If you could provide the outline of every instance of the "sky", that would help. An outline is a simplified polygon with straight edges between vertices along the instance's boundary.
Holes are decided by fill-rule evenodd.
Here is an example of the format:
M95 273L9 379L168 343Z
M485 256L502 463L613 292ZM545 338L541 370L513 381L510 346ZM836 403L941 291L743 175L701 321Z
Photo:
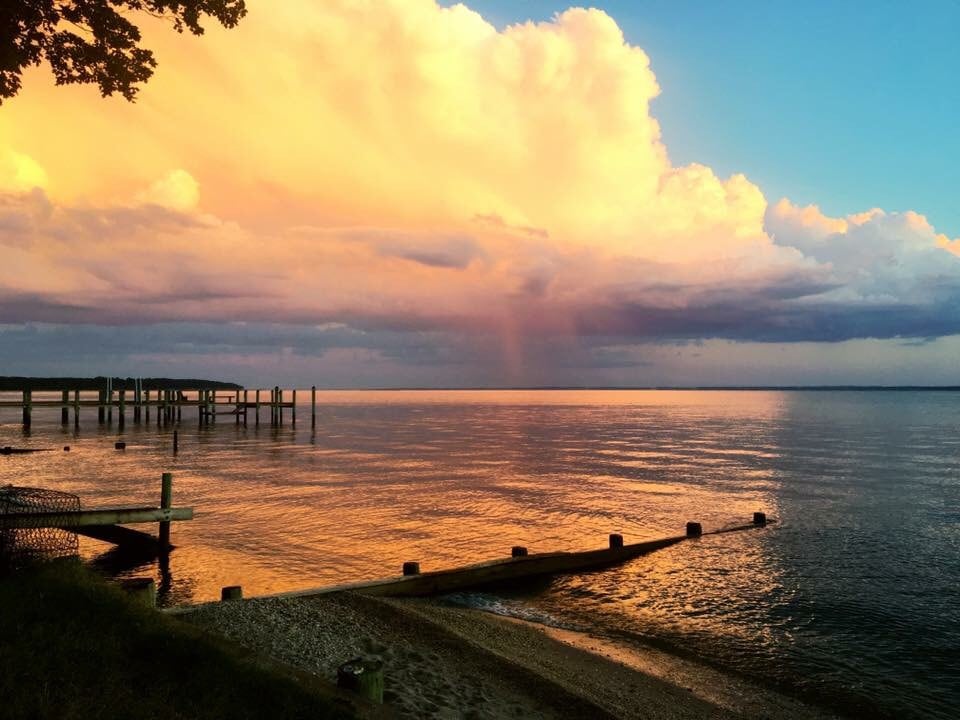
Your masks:
M4 374L207 376L254 385L339 387L960 384L960 241L958 111L957 3L924 3L909 11L893 3L777 3L609 2L590 10L553 3L474 0L468 7L425 0L298 0L277 5L251 0L249 14L234 31L209 25L203 38L181 35L153 19L143 21L145 44L155 50L160 67L134 103L99 96L95 87L54 87L45 67L29 71L20 95L0 106L0 361Z

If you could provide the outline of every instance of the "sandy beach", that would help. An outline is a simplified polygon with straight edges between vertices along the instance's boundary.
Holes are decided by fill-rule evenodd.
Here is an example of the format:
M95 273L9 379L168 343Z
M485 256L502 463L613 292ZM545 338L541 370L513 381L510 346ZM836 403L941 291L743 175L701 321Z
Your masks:
M385 700L400 718L650 718L676 719L713 718L829 718L834 716L747 681L657 650L641 651L578 633L553 629L469 609L444 606L433 601L377 599L347 592L304 598L269 598L207 604L180 616L183 620L219 633L272 658L333 681L339 663L359 655L383 660L385 668Z

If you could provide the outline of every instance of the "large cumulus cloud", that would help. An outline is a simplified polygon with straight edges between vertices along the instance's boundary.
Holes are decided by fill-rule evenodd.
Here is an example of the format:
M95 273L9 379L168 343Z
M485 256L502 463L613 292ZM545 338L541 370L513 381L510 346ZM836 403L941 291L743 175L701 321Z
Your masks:
M146 28L162 64L135 106L101 100L87 88L51 88L36 75L0 118L0 322L91 323L101 326L176 322L335 325L351 332L324 336L324 341L374 351L370 338L386 332L380 352L423 363L428 356L454 362L494 346L506 366L530 358L546 363L644 364L621 349L632 343L710 339L781 342L941 336L960 332L960 244L936 232L922 215L874 210L837 219L783 200L770 206L760 189L742 174L721 179L706 165L673 166L650 107L660 90L645 52L626 43L615 21L599 10L572 9L545 23L526 23L499 30L462 4L444 9L431 0L328 1L253 5L249 19L233 32L213 31L201 42ZM66 113L79 119L73 133L63 133L58 123Z

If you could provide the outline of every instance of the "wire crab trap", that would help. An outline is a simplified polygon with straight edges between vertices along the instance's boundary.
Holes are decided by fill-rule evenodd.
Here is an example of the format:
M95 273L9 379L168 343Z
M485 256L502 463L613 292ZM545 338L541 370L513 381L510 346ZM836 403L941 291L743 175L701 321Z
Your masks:
M16 527L12 527L11 518L20 515L35 513L53 513L80 510L80 499L77 495L53 490L8 485L0 487L0 572L7 571L60 558L78 556L78 539L75 533L62 528L40 526L49 522L36 521L36 526L21 527L23 519L18 519Z

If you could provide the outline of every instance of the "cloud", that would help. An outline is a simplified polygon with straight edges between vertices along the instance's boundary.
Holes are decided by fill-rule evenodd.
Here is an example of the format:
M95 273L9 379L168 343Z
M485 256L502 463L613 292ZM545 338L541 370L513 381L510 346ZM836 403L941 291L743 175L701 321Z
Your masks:
M650 107L660 90L646 53L626 42L616 22L600 10L570 9L547 22L518 24L499 30L464 5L441 7L431 0L306 0L280 4L253 3L249 17L231 32L211 28L203 39L178 36L148 21L144 31L161 64L135 105L104 100L88 87L52 88L41 74L27 78L24 92L0 115L0 321L139 326L151 323L246 323L341 327L347 333L407 333L412 343L337 346L403 362L443 361L455 365L481 347L502 369L524 365L644 367L627 349L638 343L707 339L768 342L843 341L860 338L931 338L960 332L960 242L940 234L918 213L873 210L836 219L784 199L770 206L760 188L740 173L723 179L703 164L673 165ZM58 123L65 114L78 120L68 135ZM234 332L209 330L208 343Z

